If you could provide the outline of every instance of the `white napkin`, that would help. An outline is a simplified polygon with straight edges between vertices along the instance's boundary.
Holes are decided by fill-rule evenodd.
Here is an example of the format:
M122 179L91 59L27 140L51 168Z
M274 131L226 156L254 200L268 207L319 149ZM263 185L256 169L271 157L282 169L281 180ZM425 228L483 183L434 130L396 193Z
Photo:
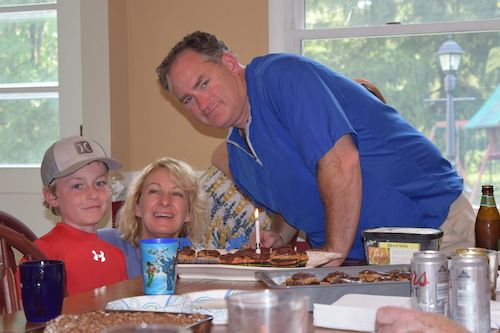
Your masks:
M375 328L375 318L378 307L386 306L398 306L406 308L411 308L410 297L369 295L361 294L348 294L343 296L331 305L321 304L314 304L313 315L315 326L336 329L350 330L366 332L373 332Z
M375 328L375 319L377 308L385 306L398 306L406 308L411 308L410 297L384 296L357 294L348 294L343 296L331 305L321 304L314 304L314 325L320 327L368 332L373 332ZM491 329L500 329L500 301L490 301Z
M312 250L308 250L306 251L308 258L306 266L307 267L309 268L313 267L317 267L321 265L325 264L333 260L333 259L337 259L342 257L342 255L338 253L324 251Z

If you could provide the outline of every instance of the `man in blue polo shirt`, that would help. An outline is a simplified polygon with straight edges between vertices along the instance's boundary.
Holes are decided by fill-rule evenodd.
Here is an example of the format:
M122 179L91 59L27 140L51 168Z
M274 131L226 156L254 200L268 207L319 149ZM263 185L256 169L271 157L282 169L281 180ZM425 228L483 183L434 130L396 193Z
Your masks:
M255 58L246 68L239 63L237 57L214 35L202 31L189 34L173 48L157 69L161 84L168 90L200 121L210 126L229 129L226 146L230 171L237 185L249 194L255 201L280 214L295 229L304 231L311 246L341 253L343 257L364 258L361 230L381 226L407 226L440 228L444 229L443 250L450 251L457 247L474 246L474 212L462 193L462 180L431 142L401 117L397 111L383 103L359 84L306 57L289 54L272 54ZM275 239L266 234L264 238Z

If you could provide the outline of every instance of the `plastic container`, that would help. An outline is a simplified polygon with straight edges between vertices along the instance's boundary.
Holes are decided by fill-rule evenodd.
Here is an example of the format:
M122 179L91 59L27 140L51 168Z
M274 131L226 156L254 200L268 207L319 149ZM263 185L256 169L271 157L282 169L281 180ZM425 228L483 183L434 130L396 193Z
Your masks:
M369 265L407 264L409 264L413 253L417 251L430 250L439 250L440 243L444 232L440 229L426 228L385 227L380 228L369 229L362 231L362 237L364 242L365 256Z

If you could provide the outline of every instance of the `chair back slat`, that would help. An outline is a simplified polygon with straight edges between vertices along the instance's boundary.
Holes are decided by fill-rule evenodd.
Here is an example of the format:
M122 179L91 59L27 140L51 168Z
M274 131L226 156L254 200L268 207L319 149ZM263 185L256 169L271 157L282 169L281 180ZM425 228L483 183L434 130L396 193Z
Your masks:
M22 310L22 304L17 294L16 288L17 288L15 275L11 268L4 269L4 274L2 277L2 291L4 295L4 299L3 314L7 313L11 313Z
M16 277L18 266L14 254L14 249L20 252L23 256L29 260L34 260L47 259L43 252L32 242L37 238L25 224L12 224L14 228L10 227L7 223L1 223L5 221L0 218L0 248L1 260L2 264L0 284L0 310L2 315L18 311L22 309L22 302L18 294L17 282Z

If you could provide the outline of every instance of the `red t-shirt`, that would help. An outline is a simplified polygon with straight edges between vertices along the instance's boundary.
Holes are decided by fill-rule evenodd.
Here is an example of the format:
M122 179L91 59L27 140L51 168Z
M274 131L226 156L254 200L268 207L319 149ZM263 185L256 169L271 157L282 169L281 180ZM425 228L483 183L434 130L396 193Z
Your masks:
M108 243L98 238L96 234L82 231L66 224L60 222L48 233L35 241L35 243L47 257L48 259L64 261L66 272L66 288L69 295L75 294L120 281L128 279L127 275L125 258L123 254L119 249Z

